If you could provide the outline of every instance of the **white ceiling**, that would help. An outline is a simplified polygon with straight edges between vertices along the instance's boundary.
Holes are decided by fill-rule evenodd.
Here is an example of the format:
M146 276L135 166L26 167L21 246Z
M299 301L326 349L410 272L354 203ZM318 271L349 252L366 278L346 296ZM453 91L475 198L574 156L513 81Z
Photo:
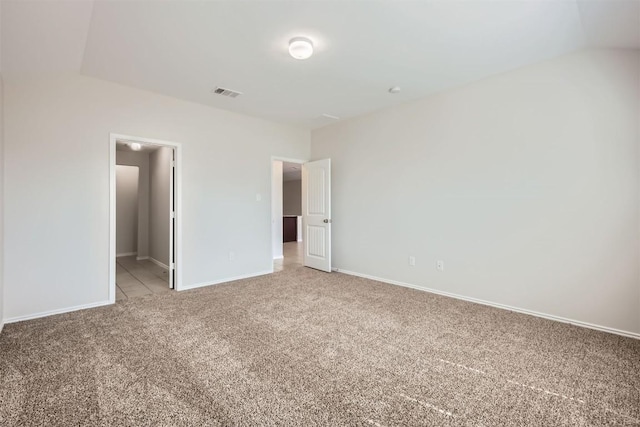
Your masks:
M116 140L116 151L124 151L133 152L150 153L158 150L160 147L159 145L149 144L141 144L141 150L133 150L130 145L131 143L127 141L121 140Z
M320 127L335 120L320 117L324 112L344 119L417 98L499 73L588 47L640 48L640 0L579 0L359 1L132 1L49 0L43 1L1 0L2 76L7 80L30 74L75 72L200 103L308 128ZM287 40L298 35L310 37L317 47L313 58L298 62L287 55ZM236 99L226 98L210 93L216 85L245 93ZM386 91L395 84L403 88L400 94L391 95Z
M301 180L301 165L296 163L283 162L283 181Z

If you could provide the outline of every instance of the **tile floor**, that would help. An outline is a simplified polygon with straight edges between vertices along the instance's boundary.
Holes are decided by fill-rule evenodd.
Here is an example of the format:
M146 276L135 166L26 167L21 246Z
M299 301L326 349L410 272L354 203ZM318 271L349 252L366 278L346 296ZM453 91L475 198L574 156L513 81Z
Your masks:
M274 272L282 271L282 270L294 268L301 266L303 262L303 242L287 242L283 244L283 252L284 258L274 260Z
M143 260L137 261L135 256L126 256L116 258L116 301L140 296L161 293L170 291L168 281L168 271L148 260Z
M116 301L139 296L161 293L170 291L168 283L168 271L148 260L143 260L137 261L135 256L127 256L116 258ZM280 271L301 266L303 261L303 246L302 242L288 242L283 244L284 259L274 260L274 272Z

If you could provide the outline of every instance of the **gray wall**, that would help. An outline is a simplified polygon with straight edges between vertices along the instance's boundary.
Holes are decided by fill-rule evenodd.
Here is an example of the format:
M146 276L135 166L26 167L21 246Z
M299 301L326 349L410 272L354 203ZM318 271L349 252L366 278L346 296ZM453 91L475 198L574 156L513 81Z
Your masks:
M612 329L640 334L640 279L639 274L640 222L639 147L640 53L634 50L585 51L516 70L417 101L312 131L312 159L332 158L333 248L334 266L340 269ZM437 272L436 260L443 260L445 269ZM415 267L408 264L410 254L416 258Z
M170 242L169 237L170 229L169 225L170 219L170 193L171 163L173 156L173 149L166 147L160 147L159 149L151 153L149 157L150 184L149 236L149 248L150 257L168 266L169 262L169 248Z
M134 166L116 165L116 255L129 255L133 253L137 253L138 233L138 198L139 168Z
M272 156L301 159L309 158L309 131L156 94L84 76L66 75L31 76L4 83L5 223L5 319L14 321L28 317L81 307L108 303L109 279L109 168L108 145L110 131L182 143L183 262L177 276L184 287L202 286L240 276L263 273L272 270L270 186ZM68 274L69 258L82 267ZM37 244L26 238L37 234ZM229 251L235 252L235 260L230 260ZM36 262L39 268L26 268Z
M138 166L139 170L138 201L138 216L137 239L137 254L138 258L144 258L149 256L149 152L120 151L116 151L116 165Z
M302 215L302 205L301 184L301 180L294 180L290 181L283 181L283 215Z

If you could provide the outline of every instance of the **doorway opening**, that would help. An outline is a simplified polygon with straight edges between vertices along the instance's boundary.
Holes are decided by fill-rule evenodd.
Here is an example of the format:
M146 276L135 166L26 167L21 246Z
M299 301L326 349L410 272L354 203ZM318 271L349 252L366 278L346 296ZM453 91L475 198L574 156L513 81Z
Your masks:
M302 177L301 173L303 161L273 159L272 164L272 216L273 238L273 272L299 267L303 265L303 241L302 218Z
M181 227L180 202L180 145L176 143L112 134L110 150L110 259L109 298L111 302L124 299L178 290L181 284L179 263Z

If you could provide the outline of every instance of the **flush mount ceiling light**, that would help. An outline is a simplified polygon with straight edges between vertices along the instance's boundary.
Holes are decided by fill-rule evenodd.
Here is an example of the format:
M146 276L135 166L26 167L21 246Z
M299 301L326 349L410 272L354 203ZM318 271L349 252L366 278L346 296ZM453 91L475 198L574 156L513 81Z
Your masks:
M134 142L129 144L132 150L136 151L140 151L142 147L140 143L136 143Z
M339 120L341 119L337 116L325 113L321 114L321 117L333 120Z
M302 60L307 59L312 56L313 52L313 44L311 40L305 37L293 37L289 42L289 52L292 57L296 59Z

